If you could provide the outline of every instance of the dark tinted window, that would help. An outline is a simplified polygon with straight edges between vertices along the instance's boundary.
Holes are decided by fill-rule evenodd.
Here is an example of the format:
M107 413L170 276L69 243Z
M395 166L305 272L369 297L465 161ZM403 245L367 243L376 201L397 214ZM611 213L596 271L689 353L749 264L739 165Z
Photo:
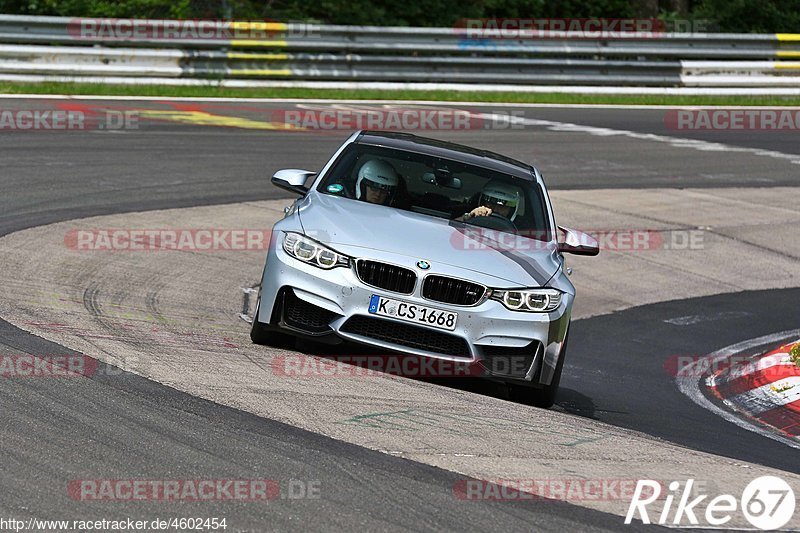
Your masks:
M480 204L483 191L490 185L500 185L502 189L513 192L517 206L509 217L511 225L499 221L477 220L491 217L477 217L466 221L466 223L534 236L548 238L548 219L541 189L535 181L528 181L481 167L419 153L367 145L353 144L344 151L320 184L317 190L322 193L360 201L366 201L362 184L360 193L356 190L360 171L366 163L377 160L389 165L397 177L397 184L387 208L403 209L430 216L457 220ZM386 169L385 165L381 163L380 168Z

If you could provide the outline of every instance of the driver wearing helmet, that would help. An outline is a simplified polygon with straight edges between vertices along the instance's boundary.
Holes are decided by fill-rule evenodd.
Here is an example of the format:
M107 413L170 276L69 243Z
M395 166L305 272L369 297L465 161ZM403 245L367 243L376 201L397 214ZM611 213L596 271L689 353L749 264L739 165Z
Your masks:
M372 159L363 164L359 170L355 190L355 195L357 199L371 203L385 205L390 205L393 201L399 185L399 177L392 165L385 161L380 159Z
M491 181L484 186L480 197L479 206L466 213L457 220L464 221L469 220L475 217L482 217L489 216L493 214L501 216L513 222L519 209L520 195L519 190L515 187L511 185L496 181Z

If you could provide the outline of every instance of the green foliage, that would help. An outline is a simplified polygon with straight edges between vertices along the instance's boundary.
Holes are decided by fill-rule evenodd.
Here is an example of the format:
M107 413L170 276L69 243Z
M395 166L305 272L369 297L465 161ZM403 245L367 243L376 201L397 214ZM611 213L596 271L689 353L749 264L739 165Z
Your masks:
M278 0L267 3L258 15L262 17L280 19L312 19L333 24L364 25L430 26L447 27L455 25L462 18L496 18L601 17L618 18L635 16L628 0L563 0L559 2L544 0L411 0L403 2L392 2L378 3L371 0L320 0L314 3L303 0Z
M465 18L580 18L594 17L623 18L637 16L629 0L562 0L558 2L550 0L408 0L404 2L375 2L371 0L319 0L311 2L307 0L228 0L224 2L207 0L0 0L0 12L7 13L93 17L170 18L223 18L228 15L236 19L308 20L332 24L363 25L433 26L448 27Z
M720 31L735 33L800 33L800 5L797 0L702 0L693 12L695 18L706 19L716 22Z
M371 0L73 0L0 0L0 13L93 17L238 19L296 21L302 20L329 24L362 25L449 27L466 18L620 18L655 17L653 13L644 13L649 2L625 0L409 0L402 2L377 2ZM726 32L800 32L800 7L797 0L696 0L695 8L688 18L708 20L711 28ZM666 19L677 17L672 12L660 15Z
M116 1L102 0L0 0L0 12L4 13L19 14L92 17L136 18L191 18L197 16L196 6L193 6L191 0L120 0Z
M800 367L800 344L796 344L791 350L789 354L789 357L792 362L796 365Z

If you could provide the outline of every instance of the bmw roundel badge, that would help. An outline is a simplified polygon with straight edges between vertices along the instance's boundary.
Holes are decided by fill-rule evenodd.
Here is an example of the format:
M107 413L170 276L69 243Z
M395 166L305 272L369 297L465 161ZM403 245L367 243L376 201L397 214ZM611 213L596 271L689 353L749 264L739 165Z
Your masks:
M430 263L424 260L418 260L416 264L417 267L423 270L427 270L431 267Z

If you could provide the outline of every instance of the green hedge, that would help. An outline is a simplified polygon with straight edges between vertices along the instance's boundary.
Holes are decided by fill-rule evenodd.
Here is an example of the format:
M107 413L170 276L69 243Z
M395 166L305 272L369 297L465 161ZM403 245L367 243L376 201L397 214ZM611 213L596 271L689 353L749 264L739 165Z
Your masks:
M696 18L713 20L719 27L721 31L736 33L800 33L800 2L796 0L703 0L694 12Z
M222 0L118 0L0 0L0 13L96 17L249 19L305 20L323 23L355 25L452 26L461 18L581 18L594 17L617 18L652 18L655 14L646 12L647 2L639 0L410 0L378 4L372 0ZM690 18L706 20L716 31L733 32L775 32L800 33L800 3L796 0L686 0L692 6ZM673 13L661 12L660 17L667 19L684 17Z

